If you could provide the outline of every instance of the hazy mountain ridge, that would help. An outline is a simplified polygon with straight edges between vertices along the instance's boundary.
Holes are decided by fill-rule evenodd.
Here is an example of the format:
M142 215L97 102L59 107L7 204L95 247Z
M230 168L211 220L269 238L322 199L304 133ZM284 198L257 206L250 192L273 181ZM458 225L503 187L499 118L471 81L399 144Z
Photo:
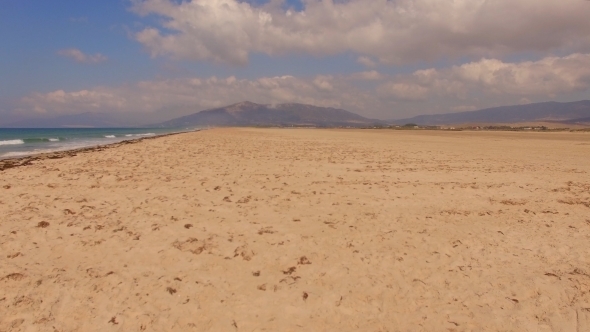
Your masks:
M568 120L566 121L562 121L562 123L573 124L579 124L586 125L590 125L590 117L585 117L587 118L581 118Z
M508 123L531 122L559 122L570 123L570 121L581 122L588 122L590 115L590 100L585 100L581 101L571 102L566 103L552 102L537 103L524 105L518 105L490 108L474 111L433 115L423 115L397 120L393 120L393 123L399 124L414 123L421 125L443 125L473 123Z
M219 126L305 126L328 127L359 127L382 126L393 124L415 123L421 125L449 125L489 123L498 124L507 123L554 122L576 125L590 125L590 99L568 103L550 102L498 107L466 112L431 115L421 115L409 118L389 121L370 119L342 109L323 107L294 103L274 105L243 102L223 107L206 110L162 122L149 121L149 117L138 118L138 114L86 113L60 116L51 118L39 118L22 120L0 126L4 128L98 128L143 127L169 128ZM164 111L160 117L164 114L171 114Z
M382 125L386 122L379 120L369 119L342 109L330 108L294 103L274 105L252 103L247 101L229 106L206 110L178 118L155 125L155 127L180 127L203 126L314 126L324 127L343 126L357 127L375 125Z

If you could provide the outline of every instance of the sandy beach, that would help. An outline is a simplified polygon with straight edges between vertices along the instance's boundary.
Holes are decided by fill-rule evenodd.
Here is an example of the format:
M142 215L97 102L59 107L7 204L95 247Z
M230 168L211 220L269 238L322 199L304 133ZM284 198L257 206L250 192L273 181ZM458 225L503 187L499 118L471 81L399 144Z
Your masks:
M175 135L54 159L35 160L29 164L0 171L0 331L576 331L590 331L590 133L538 133L282 129L234 129L229 128Z

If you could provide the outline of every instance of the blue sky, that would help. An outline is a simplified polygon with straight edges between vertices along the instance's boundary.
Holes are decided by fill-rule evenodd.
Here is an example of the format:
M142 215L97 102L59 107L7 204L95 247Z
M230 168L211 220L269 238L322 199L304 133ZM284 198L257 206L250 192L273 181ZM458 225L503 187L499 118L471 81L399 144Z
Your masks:
M258 75L270 75L305 72L310 74L317 70L338 67L347 57L340 59L307 59L303 57L294 57L278 63L265 56L253 56L252 66L238 67L229 67L206 63L199 63L151 58L141 45L130 38L129 34L143 26L157 20L153 17L140 17L130 12L130 2L125 0L54 0L50 1L34 0L6 0L0 12L0 37L6 47L0 48L0 68L3 76L0 82L0 97L7 98L25 94L31 91L52 91L58 87L67 90L87 88L97 85L128 83L163 76L184 76L193 74L251 77ZM72 47L79 49L89 54L102 53L111 60L96 66L77 65L57 54L59 50ZM302 9L301 1L289 0L286 5L293 8ZM265 66L258 66L257 63L265 63ZM264 1L251 1L260 4Z
M131 114L143 118L163 119L247 99L262 103L300 102L345 108L366 116L390 119L425 113L446 113L508 104L555 100L562 101L589 99L590 73L590 24L586 23L590 3L576 0L565 0L558 3L523 0L515 4L507 0L482 1L418 0L331 1L327 0L286 1L188 0L126 0L80 1L4 0L0 6L0 123L27 117L47 117L93 111Z
M3 73L0 88L3 97L8 97L25 94L31 91L50 91L58 87L69 89L91 87L98 84L109 84L150 78L157 74L158 66L142 49L141 45L130 40L127 30L140 23L139 19L127 10L129 6L127 2L118 0L86 1L61 0L49 1L19 0L8 0L3 3L0 13L0 37L6 47L0 48L0 66ZM87 66L75 64L57 54L58 50L76 47L87 53L102 53L112 60L98 66Z

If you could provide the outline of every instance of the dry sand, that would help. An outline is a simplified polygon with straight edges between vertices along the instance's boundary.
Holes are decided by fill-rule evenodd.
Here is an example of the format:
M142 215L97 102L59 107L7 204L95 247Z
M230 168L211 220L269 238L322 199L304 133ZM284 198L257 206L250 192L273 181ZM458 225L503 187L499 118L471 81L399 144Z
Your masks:
M518 331L590 331L590 133L427 132L339 130L218 129L156 139L56 160L47 159L0 172L0 331Z

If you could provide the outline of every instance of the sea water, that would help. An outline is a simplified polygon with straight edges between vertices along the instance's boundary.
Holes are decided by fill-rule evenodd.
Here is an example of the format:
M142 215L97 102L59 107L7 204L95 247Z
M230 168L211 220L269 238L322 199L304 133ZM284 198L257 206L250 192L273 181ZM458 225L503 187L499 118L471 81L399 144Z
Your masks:
M0 128L0 159L25 156L35 154L69 150L120 142L120 141L160 135L177 132L192 131L196 129L128 128L77 128L43 129L4 129Z

